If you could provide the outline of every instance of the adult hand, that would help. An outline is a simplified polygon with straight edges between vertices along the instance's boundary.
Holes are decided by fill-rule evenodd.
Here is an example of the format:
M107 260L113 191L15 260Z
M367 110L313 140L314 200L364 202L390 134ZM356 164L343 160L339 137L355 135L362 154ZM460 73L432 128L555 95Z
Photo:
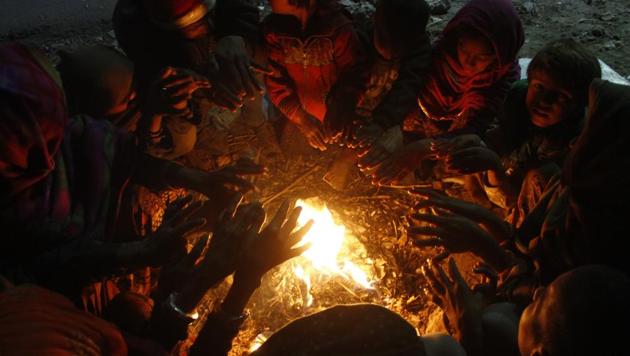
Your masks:
M428 159L434 156L430 149L431 145L431 140L420 140L404 147L391 155L379 165L375 167L374 171L371 173L372 177L373 184L385 185L397 183L416 169L424 159Z
M321 151L325 151L327 149L326 144L328 140L323 126L320 121L310 115L306 114L306 115L299 119L296 123L299 129L305 137L308 142L310 146Z
M284 201L274 217L258 236L249 242L246 253L242 261L237 268L235 278L241 278L251 281L259 281L264 274L276 266L292 258L300 255L311 246L307 244L298 247L294 247L310 229L313 223L312 220L296 231L294 232L301 211L300 207L293 208L289 214L289 201Z
M142 241L141 250L141 255L146 256L147 262L151 267L158 267L179 259L186 254L186 236L205 224L205 219L196 219L188 221L188 217L201 207L201 203L191 203L192 197L188 196L183 198L179 199L168 206L163 217L162 223L156 232L152 234Z
M189 102L194 92L200 89L209 89L211 85L207 78L201 76L191 70L168 67L161 72L159 77L152 84L147 100L147 110L152 114L158 115L171 114L191 116L192 112L189 106Z
M430 208L435 208L444 209L472 220L477 223L481 224L487 231L491 233L495 240L500 242L505 240L510 237L512 230L511 226L491 211L476 204L447 196L442 193L432 189L424 188L418 188L410 191L411 194L421 198L414 208L416 210Z
M502 165L501 160L497 153L490 149L485 147L479 146L466 148L452 152L450 152L446 155L445 164L447 172L449 172L462 175L488 171L499 171Z
M254 73L271 74L271 71L254 62L248 53L244 39L239 36L225 36L218 41L214 54L216 60L223 80L223 84L241 99L254 99L256 95L264 92L263 87L256 77Z
M455 263L454 259L450 258L448 264L450 277L439 264L430 262L428 267L423 266L422 271L428 283L428 287L432 295L432 300L443 309L449 326L453 329L455 336L469 352L472 349L479 351L482 346L483 335L482 320L482 315L484 304L481 296L474 294L460 273Z

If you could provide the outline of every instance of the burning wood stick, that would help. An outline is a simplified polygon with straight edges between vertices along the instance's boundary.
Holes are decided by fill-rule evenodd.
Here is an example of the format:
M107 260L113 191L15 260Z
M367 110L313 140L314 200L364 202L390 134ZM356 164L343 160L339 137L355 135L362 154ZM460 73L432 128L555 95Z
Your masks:
M318 165L314 165L309 169L295 179L294 179L292 183L288 185L276 193L275 193L268 197L261 200L261 203L265 206L279 197L288 192L295 187L302 181L316 171L319 167Z

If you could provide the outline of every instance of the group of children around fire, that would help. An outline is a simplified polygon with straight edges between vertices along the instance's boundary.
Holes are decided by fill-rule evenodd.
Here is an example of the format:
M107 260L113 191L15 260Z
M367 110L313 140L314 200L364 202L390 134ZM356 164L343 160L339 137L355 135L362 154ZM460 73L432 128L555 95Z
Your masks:
M421 268L427 284L425 295L442 309L449 334L418 335L414 327L395 313L376 305L337 306L291 322L271 336L254 355L624 355L624 337L628 332L630 281L622 247L630 185L624 169L630 168L630 88L601 80L600 61L572 39L556 39L539 50L529 64L523 81L517 56L526 36L511 0L469 0L433 41L426 31L431 12L425 0L378 0L371 23L360 26L337 0L268 0L272 12L259 21L259 9L245 0L118 0L113 19L117 40L124 52L101 46L60 53L57 67L38 50L20 43L0 43L0 223L3 247L0 251L0 354L167 354L187 348L190 354L227 354L245 319L245 308L265 273L309 247L296 245L313 223L296 228L300 210L284 201L267 223L262 203L242 201L244 194L254 186L244 176L261 174L264 168L244 158L222 169L207 163L207 142L215 137L216 120L206 113L239 111L242 124L261 131L257 109L268 103L283 120L275 123L284 134L303 137L303 143L317 150L341 149L374 184L385 185L460 177L471 203L428 188L409 191L418 198L406 232L418 248L437 247L440 253ZM187 335L197 307L207 291L232 274L233 281L225 298L215 302L194 341ZM161 213L148 214L139 197L145 191L165 191L179 189L197 193L174 201ZM474 271L485 276L482 284L470 287L449 253L473 253L481 261Z

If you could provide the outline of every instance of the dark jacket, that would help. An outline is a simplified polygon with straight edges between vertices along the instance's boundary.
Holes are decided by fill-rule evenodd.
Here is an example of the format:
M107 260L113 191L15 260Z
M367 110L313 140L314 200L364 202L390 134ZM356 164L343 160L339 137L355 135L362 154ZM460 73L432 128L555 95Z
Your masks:
M364 116L368 111L374 121L385 129L402 124L405 117L417 107L416 101L417 95L424 82L425 77L429 69L431 61L431 46L429 36L425 35L423 41L414 48L409 50L409 54L399 60L387 61L380 57L373 45L372 31L370 31L369 42L364 41L368 55L369 75L366 80L364 89L357 105L357 110Z

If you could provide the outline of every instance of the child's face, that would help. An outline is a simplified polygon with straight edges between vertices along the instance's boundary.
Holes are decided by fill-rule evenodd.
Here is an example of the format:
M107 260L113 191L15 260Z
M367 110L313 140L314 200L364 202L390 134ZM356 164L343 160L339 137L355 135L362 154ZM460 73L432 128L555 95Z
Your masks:
M121 115L126 112L129 108L131 104L136 98L136 93L135 89L130 81L129 86L129 94L111 107L104 115L107 117L114 117L118 115Z
M496 55L492 44L484 36L463 36L458 39L457 50L458 59L466 74L472 76L484 72L496 63Z
M576 112L577 108L577 103L572 93L564 86L552 77L541 71L535 71L530 74L529 83L526 100L526 105L532 124L541 128L551 127L565 120Z
M392 50L387 46L382 43L381 37L375 30L373 38L373 43L374 47L379 55L384 59L387 61L391 61L392 60L396 57Z
M295 16L299 18L304 12L308 12L306 8L301 8L291 4L289 0L269 0L270 5L273 13L277 14L286 15L291 15ZM314 0L311 0L311 6L308 8L314 8Z

